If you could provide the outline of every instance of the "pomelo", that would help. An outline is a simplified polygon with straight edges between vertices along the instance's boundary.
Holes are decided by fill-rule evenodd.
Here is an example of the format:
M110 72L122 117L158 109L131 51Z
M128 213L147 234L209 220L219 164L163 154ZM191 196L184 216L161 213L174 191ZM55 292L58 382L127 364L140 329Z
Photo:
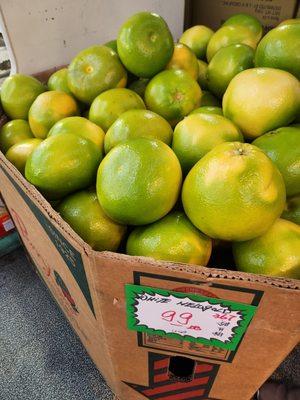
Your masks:
M239 127L246 138L253 139L267 132L282 126L286 126L296 118L300 108L300 82L291 74L285 71L272 68L253 68L241 72L232 79L223 97L223 108L224 116L230 119Z
M129 71L138 77L147 78L151 78L159 72L164 69L166 65L172 57L174 45L172 35L166 23L163 18L156 14L148 12L141 12L132 16L121 26L117 40L117 45L118 53L122 62Z
M162 141L168 145L171 145L173 133L173 131L169 123L159 115L149 110L130 110L125 112L114 122L105 135L105 152L108 153L111 149L125 140L141 137L152 139L157 139Z
M6 78L1 87L1 101L4 112L12 119L27 119L29 110L32 104L37 97L37 96L46 91L46 87L39 81L33 77L21 74L16 74Z
M99 203L95 190L91 189L92 190L84 190L70 195L64 199L59 205L57 209L61 216L83 240L91 246L94 250L101 251L115 251L117 250L126 231L126 227L111 220L103 211Z
M125 88L116 88L105 91L96 97L91 105L89 112L89 119L93 122L99 126L106 132L119 116L126 111L133 109L146 109L145 105L141 97L135 92L129 89Z
M97 169L101 159L101 154L95 145L90 140L71 134L53 135L45 140L31 153L26 163L25 172L26 179L36 187L48 200L58 200L71 193L94 184L96 176Z
M4 124L1 128L0 133L0 150L5 154L11 146L19 142L29 138L34 138L27 120L17 119L8 122Z
M155 112L165 118L173 126L192 111L200 105L202 91L198 83L185 72L181 70L167 70L158 74L151 80L146 88L145 97L145 102L148 109Z
M127 242L126 251L128 255L137 256L153 257L154 259L194 264L206 266L210 258L212 247L212 240L195 228L188 219L183 212L176 211L169 214L160 220L152 224L136 228L130 233Z
M184 32L179 40L179 42L184 44L188 46L195 54L198 59L204 59L206 55L206 51L208 43L214 33L210 28L203 25L197 25L188 29Z
M182 193L182 199L185 212L195 226L203 232L212 238L230 241L242 241L252 239L261 235L266 232L283 211L286 199L284 181L279 171L269 158L258 147L245 143L234 142L219 144L208 153L191 169L184 182Z
M172 148L179 160L184 173L186 173L207 153L220 143L229 142L244 141L242 135L239 130L231 121L220 115L213 114L197 113L199 114L189 115L176 125L173 137Z
M233 252L235 261L238 269L242 271L271 276L276 276L296 279L300 279L300 226L284 219L277 219L273 225L261 236L251 240L233 244Z
M37 97L31 106L29 112L29 125L34 136L43 139L47 137L49 131L56 122L64 118L77 115L79 114L79 112L77 104L73 97L63 92L57 91L49 91L44 93L43 93Z
M106 156L101 163L98 171L97 180L97 193L99 201L105 213L114 220L120 223L131 225L144 225L155 221L163 217L172 209L176 202L181 188L182 174L179 162L173 151L164 143L158 140L142 138L128 140L113 148Z
M120 87L121 88L126 86L127 80L127 73L118 56L110 47L95 45L80 52L71 62L68 68L68 86L75 97L79 100L87 104L91 104L94 99L101 93L109 89Z

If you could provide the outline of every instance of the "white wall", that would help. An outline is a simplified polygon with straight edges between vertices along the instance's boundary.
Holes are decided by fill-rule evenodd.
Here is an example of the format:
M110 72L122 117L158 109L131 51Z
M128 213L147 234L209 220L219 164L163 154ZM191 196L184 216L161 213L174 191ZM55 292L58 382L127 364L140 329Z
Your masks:
M43 0L0 0L2 15L1 28L12 59L12 72L35 73L56 66L66 64L82 49L91 45L101 43L116 38L119 26L133 13L146 10L156 12L165 18L176 40L181 34L183 29L184 7L184 0Z

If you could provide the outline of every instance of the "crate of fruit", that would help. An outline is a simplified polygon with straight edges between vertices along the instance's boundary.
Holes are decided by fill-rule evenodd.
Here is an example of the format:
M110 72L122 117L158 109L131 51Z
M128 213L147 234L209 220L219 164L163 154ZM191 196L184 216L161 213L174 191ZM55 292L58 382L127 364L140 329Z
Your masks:
M131 2L92 2L75 9L72 1L66 1L63 6L39 7L27 17L32 23L31 38L42 32L27 55L20 47L20 31L9 32L14 15L8 5L3 6L2 24L8 29L4 34L12 60L12 73L1 87L2 121L0 136L0 174L2 194L30 257L105 379L119 399L212 399L233 400L250 399L261 385L299 342L300 298L300 238L299 215L300 175L300 85L299 81L300 25L297 20L284 21L265 35L261 24L255 17L246 14L232 15L216 32L202 24L190 27L183 32L183 2L144 1L134 7ZM49 60L45 53L45 26L49 37Z

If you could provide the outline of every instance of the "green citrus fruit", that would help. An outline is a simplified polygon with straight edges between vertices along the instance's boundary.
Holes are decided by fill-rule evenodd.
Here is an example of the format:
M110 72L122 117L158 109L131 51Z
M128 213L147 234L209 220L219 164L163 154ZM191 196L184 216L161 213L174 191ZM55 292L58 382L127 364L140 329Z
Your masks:
M287 199L286 204L286 206L281 216L281 218L288 220L297 224L300 225L300 195L299 195Z
M284 219L277 219L277 221L271 226L269 230L260 237L247 241L233 244L233 252L235 261L238 269L245 272L296 279L300 279L300 226Z
M213 57L208 66L207 73L207 81L209 90L218 97L222 97L226 90L230 82L236 74L246 69L252 68L254 64L254 50L249 46L242 44L232 44L219 50Z
M229 120L222 116L214 114L197 113L199 114L189 115L176 125L173 137L172 148L179 160L184 173L186 173L207 153L220 143L227 142L243 141L243 137L237 127Z
M70 95L72 95L72 93L69 88L68 85L68 69L66 68L62 68L51 75L48 81L48 86L49 90L54 91L61 91L66 93Z
M118 54L117 45L117 40L112 40L110 41L105 43L104 46L108 47L114 51Z
M223 111L225 116L233 121L242 131L246 138L253 139L269 131L288 124L294 120L300 108L300 83L294 76L287 72L271 68L254 68L243 71L234 77L230 83L223 97Z
M269 67L276 68L290 72L300 80L300 24L289 24L280 26L273 29L266 34L258 45L255 56L255 66L260 67Z
M73 97L63 92L57 91L49 91L41 94L34 101L29 111L29 125L34 136L40 138L46 138L49 131L56 122L64 118L71 116L78 115L79 113L77 104Z
M240 13L234 15L230 17L224 22L223 26L242 26L248 29L252 32L257 43L258 43L261 38L263 34L263 29L262 25L258 19L251 15Z
M266 133L252 142L252 144L260 148L270 158L280 171L283 177L285 183L287 196L292 196L300 193L300 128L292 127L283 127L276 130Z
M145 105L141 97L135 92L131 90L124 88L118 88L116 89L112 89L105 92L96 97L91 105L89 113L89 119L93 122L99 126L106 132L119 116L126 111L133 109L146 109Z
M0 131L0 150L4 153L6 153L10 147L19 142L29 138L32 138L33 136L28 123L27 120L17 119L8 122L3 125Z
M189 115L197 114L201 113L200 114L204 113L207 114L215 114L223 116L223 113L222 108L215 106L202 106L192 111Z
M135 92L143 99L144 99L145 92L148 82L149 84L149 79L141 78L139 78L139 79L132 82L128 87L131 90Z
M127 74L125 69L119 59L118 55L109 47L96 45L88 48L82 51L73 59L68 68L68 86L75 97L84 103L91 104L95 97L101 93L109 89L119 87L125 87L127 82Z
M197 25L188 29L184 32L179 40L179 42L184 44L188 46L195 54L197 58L201 59L205 58L207 46L209 41L214 33L214 31L207 27L203 25Z
M244 44L249 46L255 49L257 45L257 40L255 36L250 29L244 26L234 25L228 25L222 27L214 33L208 44L207 48L207 52L206 56L209 63L213 57L221 48L226 47L232 44Z
M198 60L198 70L199 68L198 82L202 90L203 89L207 89L208 87L207 76L207 72L208 64L205 62L201 60Z
M204 156L190 171L183 185L182 198L184 208L187 215L195 226L212 238L233 241L240 241L252 239L265 233L283 211L285 204L285 188L283 179L277 168L267 156L257 147L244 143L234 142L232 143L223 143L217 146Z
M33 151L42 141L42 139L34 138L28 138L30 139L25 139L15 144L11 147L9 149L6 154L6 158L24 175L26 162L28 158Z
M105 157L99 167L97 178L97 193L99 201L105 213L114 220L120 223L132 225L144 225L155 221L163 217L172 209L176 202L180 191L182 176L180 165L178 160L173 151L164 143L157 140L142 138L137 138L126 141L113 148Z
M26 179L40 190L45 197L50 200L57 200L77 190L88 187L94 183L98 166L101 160L101 154L97 148L90 140L71 134L63 134L49 137L42 142L31 154L26 162L25 173Z
M146 78L151 78L159 72L164 69L166 65L172 56L174 47L172 35L164 19L156 14L148 12L141 12L132 16L124 23L120 29L117 42L118 53L122 62L129 71L139 77Z
M281 22L278 26L286 25L295 24L300 24L300 18L296 18L292 19L288 19Z
M181 70L168 70L160 73L153 78L149 83L146 89L145 96L145 102L148 109L155 112L163 117L170 122L172 126L173 126L185 116L200 105L201 93L201 89L197 82L193 79L185 72Z
M117 250L126 231L126 227L111 220L104 212L99 204L95 190L84 190L70 195L63 200L59 205L57 209L61 216L82 239L92 247L95 251L115 251Z
M33 102L37 97L40 94L46 90L45 86L41 84L38 80L30 76L19 74L15 74L5 79L2 85L1 90L1 101L4 112L12 119L28 119L28 112Z
M85 118L77 116L74 117L68 117L61 120L55 123L48 133L48 137L60 134L74 134L90 140L97 146L99 150L103 153L104 141L105 132L97 125Z
M141 137L152 139L158 139L170 146L172 140L173 132L169 123L159 115L148 110L129 110L121 115L108 130L105 136L105 153L108 153L112 148L128 139L131 139Z
M183 212L173 212L160 220L149 225L142 227L135 228L131 233L128 238L126 249L127 254L134 256L140 256L151 257L155 259L162 260L187 263L206 266L210 257L212 249L212 240L200 232L188 219Z
M181 43L174 43L174 51L172 56L165 68L168 69L182 70L188 73L193 79L197 80L199 76L199 72L198 61L195 55L191 49L185 45Z
M208 106L221 107L221 103L219 99L214 96L213 94L208 91L202 91L201 103L201 107Z

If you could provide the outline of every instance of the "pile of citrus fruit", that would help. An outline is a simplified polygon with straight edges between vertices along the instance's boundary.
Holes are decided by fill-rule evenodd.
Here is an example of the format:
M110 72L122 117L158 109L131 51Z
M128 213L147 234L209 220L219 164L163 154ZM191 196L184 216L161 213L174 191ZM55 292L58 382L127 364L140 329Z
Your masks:
M215 32L205 26L193 26L175 43L167 24L160 16L146 11L131 16L121 27L116 40L90 47L80 52L67 67L52 73L46 85L32 77L19 74L8 77L1 87L2 108L10 119L0 130L0 148L7 158L51 203L70 226L96 250L125 251L130 255L206 266L219 249L231 249L237 270L300 279L300 19L284 21L265 35L259 21L246 14L233 15Z

